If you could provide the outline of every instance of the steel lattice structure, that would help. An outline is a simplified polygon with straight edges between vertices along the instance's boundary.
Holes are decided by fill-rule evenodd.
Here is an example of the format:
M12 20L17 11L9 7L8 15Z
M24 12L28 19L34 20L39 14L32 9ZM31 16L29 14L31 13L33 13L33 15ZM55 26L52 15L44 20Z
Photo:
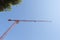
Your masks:
M8 21L16 21L6 30L0 38L0 40L3 40L5 37L15 26L17 24L20 22L50 22L52 21L44 20L14 20L8 19Z

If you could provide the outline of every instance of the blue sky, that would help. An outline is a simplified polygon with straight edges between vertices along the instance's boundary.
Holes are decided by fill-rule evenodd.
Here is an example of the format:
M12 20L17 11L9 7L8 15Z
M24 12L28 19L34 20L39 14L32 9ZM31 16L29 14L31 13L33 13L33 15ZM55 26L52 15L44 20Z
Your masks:
M11 18L12 19L20 19L18 20L22 19L20 20L24 19L22 20L26 19L24 20L28 19L35 20L40 20L40 19L44 20L42 19L46 20L50 20L53 22L48 23L50 22L46 22L34 23L28 22L24 23L26 22L21 22L15 26L15 28L6 36L4 40L60 40L60 18L59 20L60 14L60 0L23 0L22 3L16 6L12 6L12 10L10 11L4 12L0 12L0 37L7 29L7 27L8 29L10 25L14 23L12 22L8 22L7 20Z

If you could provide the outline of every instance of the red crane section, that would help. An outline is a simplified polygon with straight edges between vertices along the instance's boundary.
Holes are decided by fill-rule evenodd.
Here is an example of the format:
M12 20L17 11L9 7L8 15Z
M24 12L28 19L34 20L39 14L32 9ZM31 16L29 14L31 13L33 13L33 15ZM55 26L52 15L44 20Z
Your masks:
M8 28L0 38L0 40L3 40L8 33L14 28L17 23L19 23L19 20L17 20Z

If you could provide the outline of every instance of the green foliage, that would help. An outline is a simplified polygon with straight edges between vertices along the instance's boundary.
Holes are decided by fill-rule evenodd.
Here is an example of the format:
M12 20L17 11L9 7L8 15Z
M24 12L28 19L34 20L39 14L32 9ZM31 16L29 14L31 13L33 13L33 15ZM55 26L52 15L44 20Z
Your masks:
M22 2L20 1L22 0L0 0L0 11L4 11L6 9L10 9L11 7L11 5L16 5Z

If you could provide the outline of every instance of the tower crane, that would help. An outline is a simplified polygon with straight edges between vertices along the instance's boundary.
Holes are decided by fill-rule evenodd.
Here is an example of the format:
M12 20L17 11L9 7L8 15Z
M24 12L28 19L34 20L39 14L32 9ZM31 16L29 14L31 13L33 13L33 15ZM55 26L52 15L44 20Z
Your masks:
M8 21L16 21L4 32L2 36L0 36L0 40L3 40L5 37L15 26L17 24L20 22L50 22L52 21L44 20L16 20L8 19Z

